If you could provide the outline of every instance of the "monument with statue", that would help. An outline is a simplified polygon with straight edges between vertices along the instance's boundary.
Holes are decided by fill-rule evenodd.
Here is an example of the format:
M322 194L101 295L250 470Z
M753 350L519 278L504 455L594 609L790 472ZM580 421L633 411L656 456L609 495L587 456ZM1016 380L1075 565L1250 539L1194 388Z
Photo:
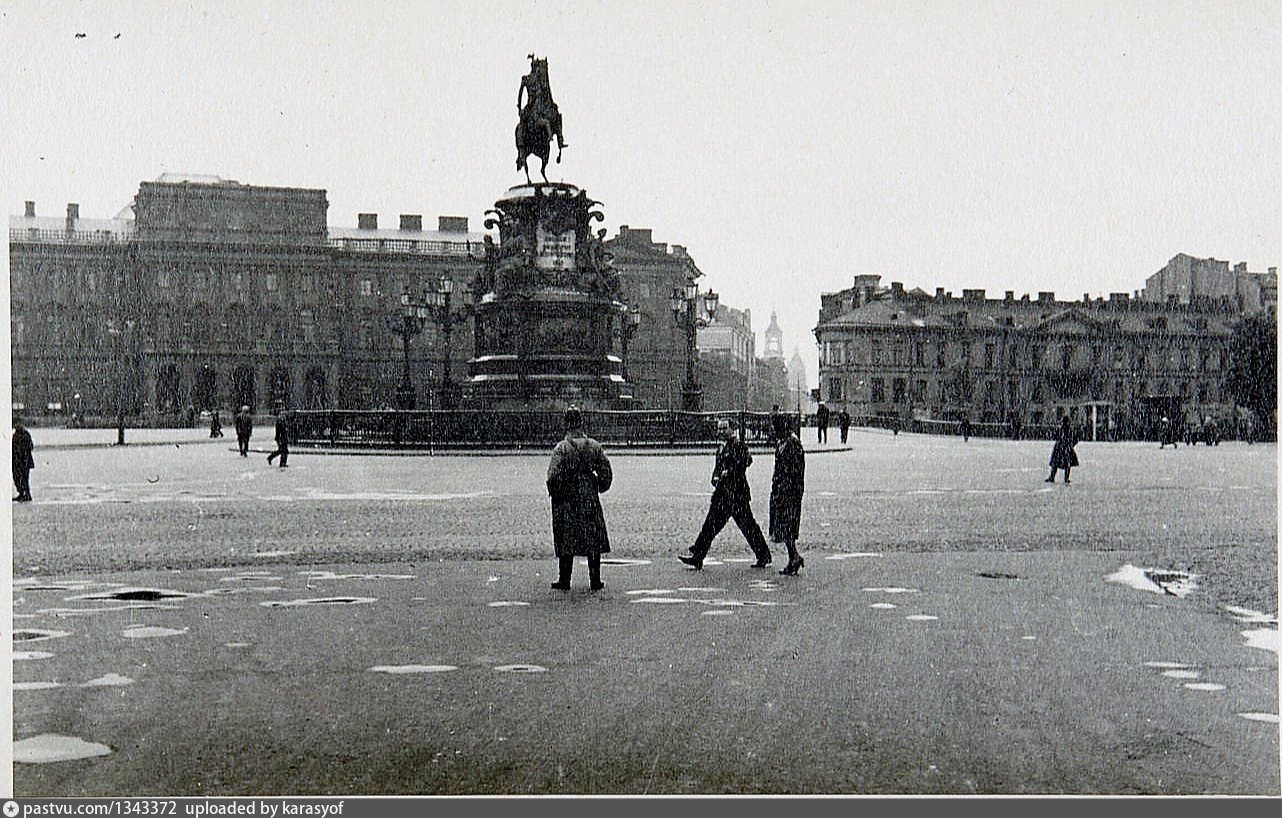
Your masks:
M614 351L628 313L618 298L618 277L604 248L605 229L594 232L593 223L605 219L597 203L575 184L547 181L546 168L553 139L557 144L557 163L565 146L561 133L561 116L551 94L546 61L530 55L531 71L523 78L518 94L519 121L516 129L517 169L524 170L527 182L510 188L487 213L486 228L499 230L498 244L487 238L485 263L475 282L475 355L470 361L465 404L490 409L557 409L572 403L591 410L628 408L633 393L624 376L623 361ZM531 181L528 159L539 157L541 182Z

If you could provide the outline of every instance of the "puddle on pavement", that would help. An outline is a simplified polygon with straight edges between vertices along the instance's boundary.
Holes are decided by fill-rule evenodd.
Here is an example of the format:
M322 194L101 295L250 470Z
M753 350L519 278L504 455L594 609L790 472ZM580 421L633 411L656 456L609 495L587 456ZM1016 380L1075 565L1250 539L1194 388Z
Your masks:
M52 615L58 617L68 617L89 615L126 610L181 610L180 606L138 603L126 605L89 608L51 608L41 609L38 613L45 615Z
M69 636L71 632L58 630L36 629L18 629L13 632L12 637L14 642L28 642L41 641Z
M115 591L69 597L68 600L92 600L97 601L108 600L132 602L155 602L168 599L179 599L188 598L195 595L185 592L155 588L126 588Z
M1277 724L1279 723L1279 715L1274 713L1254 712L1241 712L1236 715L1248 720Z
M40 690L58 688L63 686L61 683L52 681L35 681L31 682L14 682L11 688L16 691L31 690Z
M308 598L283 601L268 601L258 603L264 607L274 608L283 607L298 607L312 605L343 605L370 604L376 602L376 598L360 597L324 597L322 598Z
M34 583L24 585L20 580L14 583L15 589L20 589L25 592L81 592L96 588L120 587L114 583L106 583L91 581L80 581L61 583Z
M546 672L547 668L538 665L530 664L510 664L495 667L494 670L501 672L522 673L539 673Z
M1163 671L1161 675L1171 678L1180 679L1194 679L1199 678L1200 672L1193 670L1174 669Z
M724 592L724 589L711 587L680 587L676 591L691 593L720 593Z
M224 646L228 648L243 648L250 647L251 643L245 642L227 642Z
M861 589L866 592L898 594L909 593L920 593L919 589L908 588L895 586L889 586L885 587L869 587Z
M531 603L523 601L507 600L499 600L486 603L490 607L521 607L530 606Z
M1280 631L1276 629L1257 629L1240 632L1246 641L1246 646L1275 652L1282 655L1282 638L1280 638Z
M1021 637L1022 640L1029 641L1033 641L1037 640L1037 637L1032 635L1026 635Z
M1182 598L1198 588L1194 580L1196 575L1190 573L1161 569L1140 568L1128 563L1117 571L1105 577L1106 581L1122 584L1135 589Z
M663 595L676 593L670 589L637 589L635 590L629 590L625 592L628 595Z
M1172 662L1166 661L1149 661L1143 663L1145 667L1156 668L1167 668L1180 669L1187 668L1190 666L1185 663Z
M125 638L136 639L161 638L171 636L186 634L189 630L188 628L174 629L157 626L133 626L121 632L121 636Z
M1236 621L1253 624L1271 624L1276 626L1278 623L1278 618L1276 614L1272 615L1257 611L1236 606L1228 605L1224 609L1231 614Z
M80 687L122 686L126 685L133 684L134 680L125 676L113 673L110 673L82 683Z
M1210 692L1221 691L1225 689L1225 685L1215 683L1203 682L1197 682L1195 683L1186 683L1182 686L1191 690L1208 691Z
M376 666L369 668L369 672L377 672L391 674L406 674L439 673L457 670L457 666L445 665L426 665L410 664L408 665L390 665Z
M54 654L48 652L38 651L13 651L12 658L15 661L31 661L51 658Z
M615 558L601 558L601 565L626 566L632 566L649 565L653 563L649 560L641 559ZM580 564L586 564L586 560L580 560Z
M786 604L793 604L791 603L782 603L773 601L751 600L723 599L694 599L689 601L708 606L747 607L757 606L760 607L775 607Z
M221 577L218 581L225 582L240 582L283 581L283 577L274 575L267 574L251 573L253 574L231 575Z
M229 587L222 587L211 589L202 593L201 596L207 597L220 596L225 596L249 593L263 593L283 591L286 590L283 586L275 585L258 586L254 585L250 586Z
M647 595L630 601L634 603L675 604L687 602L684 598L656 595Z
M729 610L718 609L714 610L703 611L701 615L706 616L726 616L733 615L733 611Z
M254 558L273 558L289 556L296 554L298 551L290 550L276 550L272 551L255 552L249 556Z
M868 607L875 609L884 609L888 610L897 608L898 606L892 603L879 602L877 603L873 603Z
M1013 580L1018 579L1017 575L1001 572L985 571L977 572L977 576L983 578Z
M933 621L938 620L938 617L933 615L917 614L909 615L904 618L909 621Z
M850 553L842 553L829 555L824 559L833 561L859 558L874 557L881 557L882 555L878 553L868 552L852 552Z
M754 580L749 582L748 583L748 587L754 590L765 591L774 591L779 589L779 584L772 580Z
M13 746L13 760L18 763L36 764L75 760L107 755L113 751L108 745L90 742L76 737L53 734L42 734L15 742Z
M332 571L299 571L299 575L307 577L309 581L314 580L416 580L416 575L361 573L339 574Z
M733 563L740 564L755 563L757 558L724 558L724 563Z

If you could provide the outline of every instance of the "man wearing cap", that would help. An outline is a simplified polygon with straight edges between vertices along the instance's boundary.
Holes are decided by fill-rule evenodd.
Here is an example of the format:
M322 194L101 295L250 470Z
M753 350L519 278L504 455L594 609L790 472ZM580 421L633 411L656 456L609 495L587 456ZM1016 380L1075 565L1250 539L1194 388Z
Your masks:
M612 482L612 469L600 443L584 434L581 410L571 405L564 414L565 436L554 449L548 469L546 484L551 500L554 547L559 566L559 578L551 587L560 590L569 590L574 561L579 555L587 558L591 591L604 588L600 575L600 555L610 551L607 531L598 494L608 491Z
M248 405L242 405L235 416L234 421L240 456L248 457L249 442L253 429L253 419Z
M757 558L754 567L763 568L771 563L771 554L761 530L752 513L750 490L746 477L746 469L751 465L752 459L747 446L734 430L729 420L720 418L716 427L724 442L717 454L711 481L714 487L709 510L697 539L690 549L690 556L679 555L679 560L699 571L714 539L730 519L734 519Z

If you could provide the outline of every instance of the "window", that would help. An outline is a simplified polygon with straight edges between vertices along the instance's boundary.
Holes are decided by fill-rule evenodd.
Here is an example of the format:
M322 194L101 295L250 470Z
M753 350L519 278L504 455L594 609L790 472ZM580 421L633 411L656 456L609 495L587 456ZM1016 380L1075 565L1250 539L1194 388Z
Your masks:
M310 273L306 273L300 276L300 288L303 293L311 294L314 289L314 276Z
M902 378L895 378L892 382L892 398L894 403L899 404L904 402L906 393L906 381Z
M843 382L841 378L831 377L828 380L828 400L834 402L844 401L844 395Z
M156 271L156 286L159 288L168 288L170 283L170 275L168 270L163 268Z
M369 279L362 279L359 284L359 291L361 296L371 296L373 293L373 282Z
M925 349L923 343L918 342L913 344L913 351L915 364L918 366L924 366Z
M1069 369L1071 367L1073 354L1074 350L1071 344L1066 343L1061 346L1061 368L1065 370Z
M944 368L946 361L946 342L941 340L937 343L936 352L936 366L941 369Z
M871 345L870 362L874 365L880 365L882 362L882 343L878 340L872 340Z
M267 291L274 292L278 290L278 279L276 274L272 273L265 274L265 286Z
M918 379L915 384L913 400L916 402L920 402L924 403L927 399L927 381L923 379Z
M884 382L882 378L874 378L870 380L870 401L873 403L882 403L885 401Z
M996 348L995 344L989 343L985 345L984 354L984 367L990 369L995 365L996 357Z

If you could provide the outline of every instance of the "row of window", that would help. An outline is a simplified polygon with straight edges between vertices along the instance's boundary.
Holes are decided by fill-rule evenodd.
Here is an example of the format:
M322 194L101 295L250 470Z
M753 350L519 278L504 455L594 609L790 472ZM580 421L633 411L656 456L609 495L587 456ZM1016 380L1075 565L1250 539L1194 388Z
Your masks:
M1002 382L991 380L984 382L982 395L974 395L975 384L971 382L957 383L932 382L925 379L887 378L868 378L868 403L873 404L894 404L939 402L950 403L968 403L980 396L984 405L994 406L1002 402ZM1215 383L1178 381L1139 382L1134 391L1134 395L1163 394L1201 402L1217 402L1221 396L1220 389ZM841 377L830 376L825 379L825 401L836 403L861 401L857 383L851 384ZM1012 404L1019 402L1019 381L1005 381L1006 401ZM1046 391L1042 382L1034 382L1029 398L1032 403L1042 403L1046 398ZM1122 380L1113 382L1111 396L1116 403L1128 392Z
M1011 369L1020 367L1020 351L1027 349L1030 369L1053 368L1070 369L1079 366L1101 366L1128 367L1138 370L1170 368L1182 370L1219 370L1223 363L1222 349L1215 347L1167 347L1160 345L1151 350L1128 349L1118 346L1108 350L1101 344L1083 345L1061 343L1006 347L1005 365ZM883 344L882 340L872 340L868 347L868 365L927 367L929 360L937 369L946 367L950 345L944 341L933 342L933 356L927 357L927 343ZM960 356L956 359L963 365L981 365L986 369L996 368L1001 360L999 344L954 342ZM821 365L838 366L858 364L857 345L852 341L824 341L821 347Z

